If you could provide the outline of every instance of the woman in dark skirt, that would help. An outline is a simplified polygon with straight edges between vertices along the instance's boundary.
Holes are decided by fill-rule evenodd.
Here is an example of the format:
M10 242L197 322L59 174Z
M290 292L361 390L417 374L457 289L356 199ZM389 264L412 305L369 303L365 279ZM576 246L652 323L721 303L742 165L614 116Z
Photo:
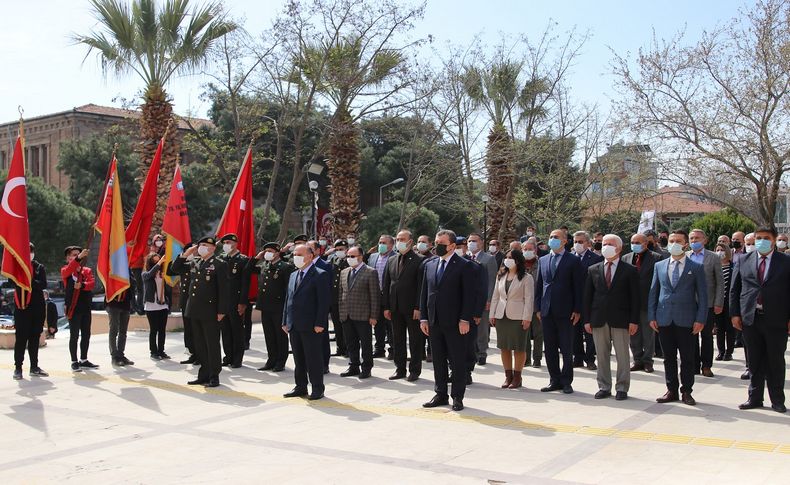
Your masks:
M505 381L501 387L514 389L522 387L522 373L527 357L527 348L528 330L530 326L533 312L534 296L534 282L532 277L526 270L526 262L521 249L512 249L506 255L498 275L491 300L490 313L490 324L496 328L497 336L497 346L500 350L505 374Z

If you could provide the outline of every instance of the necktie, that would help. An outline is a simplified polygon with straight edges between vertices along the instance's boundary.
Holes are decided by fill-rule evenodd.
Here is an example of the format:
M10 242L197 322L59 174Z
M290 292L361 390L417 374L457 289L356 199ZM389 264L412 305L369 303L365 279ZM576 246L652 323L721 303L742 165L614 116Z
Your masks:
M402 253L398 258L398 275L400 275L402 271L405 258L405 257Z
M677 284L680 276L679 269L680 265L678 261L673 261L674 267L672 275L672 282L673 289Z
M350 288L352 288L356 278L357 272L355 269L351 269L353 270L349 273L348 280L349 289Z
M445 269L446 261L442 258L439 268L437 272L437 282L441 282Z
M551 259L550 264L551 262L551 273L552 279L553 279L557 269L560 257L561 256L555 253L552 253Z
M640 270L641 268L641 261L642 259L641 254L635 254L634 259L636 260L635 263L637 270Z
M611 288L612 276L611 271L612 267L612 263L607 261L606 266L606 272L605 276L607 288Z
M765 277L766 260L766 256L761 256L760 261L758 268L758 280L761 286L763 285ZM763 302L762 301L762 291L759 291L757 299L757 305L762 306Z
M296 285L298 288L301 284L304 274L304 272L300 270L297 276L297 283Z
M476 261L476 257L474 253L471 254L471 259L472 261Z

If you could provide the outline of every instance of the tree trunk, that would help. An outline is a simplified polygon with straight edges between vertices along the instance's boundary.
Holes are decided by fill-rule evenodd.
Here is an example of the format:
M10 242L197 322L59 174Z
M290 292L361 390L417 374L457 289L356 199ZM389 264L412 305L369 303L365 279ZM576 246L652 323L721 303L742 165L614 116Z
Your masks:
M350 113L343 107L337 111L332 121L327 162L330 184L328 188L331 194L330 203L330 211L334 219L333 228L335 235L353 234L357 232L361 219L362 214L359 208L359 180L361 169L359 147L359 133L357 127L353 123Z
M486 164L488 171L488 181L487 192L489 197L488 208L488 216L489 234L499 235L503 233L502 229L505 228L504 234L511 232L512 218L505 219L505 209L509 191L512 186L513 178L509 160L511 153L510 147L511 143L510 138L504 126L496 124L489 133L486 157Z

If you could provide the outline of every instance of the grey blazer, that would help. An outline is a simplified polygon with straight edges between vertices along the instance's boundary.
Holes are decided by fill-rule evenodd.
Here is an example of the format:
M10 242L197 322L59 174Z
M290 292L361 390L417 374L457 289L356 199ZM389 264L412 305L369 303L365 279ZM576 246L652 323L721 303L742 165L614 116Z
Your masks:
M496 257L487 252L480 250L475 257L478 262L486 269L487 275L487 284L488 291L487 302L490 302L495 289L498 269L499 269L496 261Z
M717 307L724 307L724 299L725 285L722 272L720 258L713 252L703 248L704 255L703 264L707 286L708 304L708 308ZM687 251L686 256L691 257L692 251Z
M340 277L339 298L339 313L341 321L351 320L367 322L371 318L378 319L380 307L381 293L379 286L377 270L360 263L362 266L358 271L352 286L348 280L353 268L349 267L342 270Z

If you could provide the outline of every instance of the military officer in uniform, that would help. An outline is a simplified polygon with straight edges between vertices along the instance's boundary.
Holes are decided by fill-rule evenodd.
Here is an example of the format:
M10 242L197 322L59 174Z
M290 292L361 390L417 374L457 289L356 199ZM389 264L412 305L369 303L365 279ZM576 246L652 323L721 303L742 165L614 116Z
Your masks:
M264 371L271 370L275 372L283 371L288 357L289 350L288 335L282 329L283 308L290 275L296 269L292 264L283 260L281 256L281 248L277 243L271 242L264 245L263 250L248 262L248 273L259 273L256 307L261 313L261 317L267 353L267 361L257 370Z
M220 242L223 246L222 260L226 263L228 280L227 290L228 294L226 301L228 307L225 312L225 318L221 325L221 331L224 354L222 365L237 368L241 367L246 343L246 334L243 323L244 317L248 303L249 284L251 279L247 269L249 258L238 251L238 238L236 234L230 233L221 237Z
M191 281L191 272L189 266L184 266L180 272L176 272L172 263L167 266L166 275L173 277L179 277L179 305L182 315L182 319L184 327L184 343L185 347L190 354L189 358L180 362L182 364L197 364L197 359L194 344L194 332L191 321L185 314L186 307L189 297L189 293ZM185 251L192 247L193 243L189 242L184 248Z
M330 306L330 313L332 320L335 333L336 351L334 355L341 356L347 356L347 352L346 343L343 332L343 326L340 318L339 305L340 281L342 270L349 267L346 257L348 246L347 240L337 239L334 244L335 251L326 259L333 267L333 279L332 296Z
M300 234L295 237L292 242L285 245L282 249L281 253L284 260L289 263L293 263L293 254L294 248L298 245L307 243L308 239L308 236L304 234Z
M203 238L194 246L180 255L173 263L174 271L181 272L188 266L191 277L191 281L185 314L193 326L195 347L197 360L201 363L197 378L187 384L214 387L219 386L219 375L221 371L220 330L220 323L223 319L227 308L228 286L227 266L224 261L214 255L216 247L215 237L208 236ZM197 253L199 258L187 260Z

